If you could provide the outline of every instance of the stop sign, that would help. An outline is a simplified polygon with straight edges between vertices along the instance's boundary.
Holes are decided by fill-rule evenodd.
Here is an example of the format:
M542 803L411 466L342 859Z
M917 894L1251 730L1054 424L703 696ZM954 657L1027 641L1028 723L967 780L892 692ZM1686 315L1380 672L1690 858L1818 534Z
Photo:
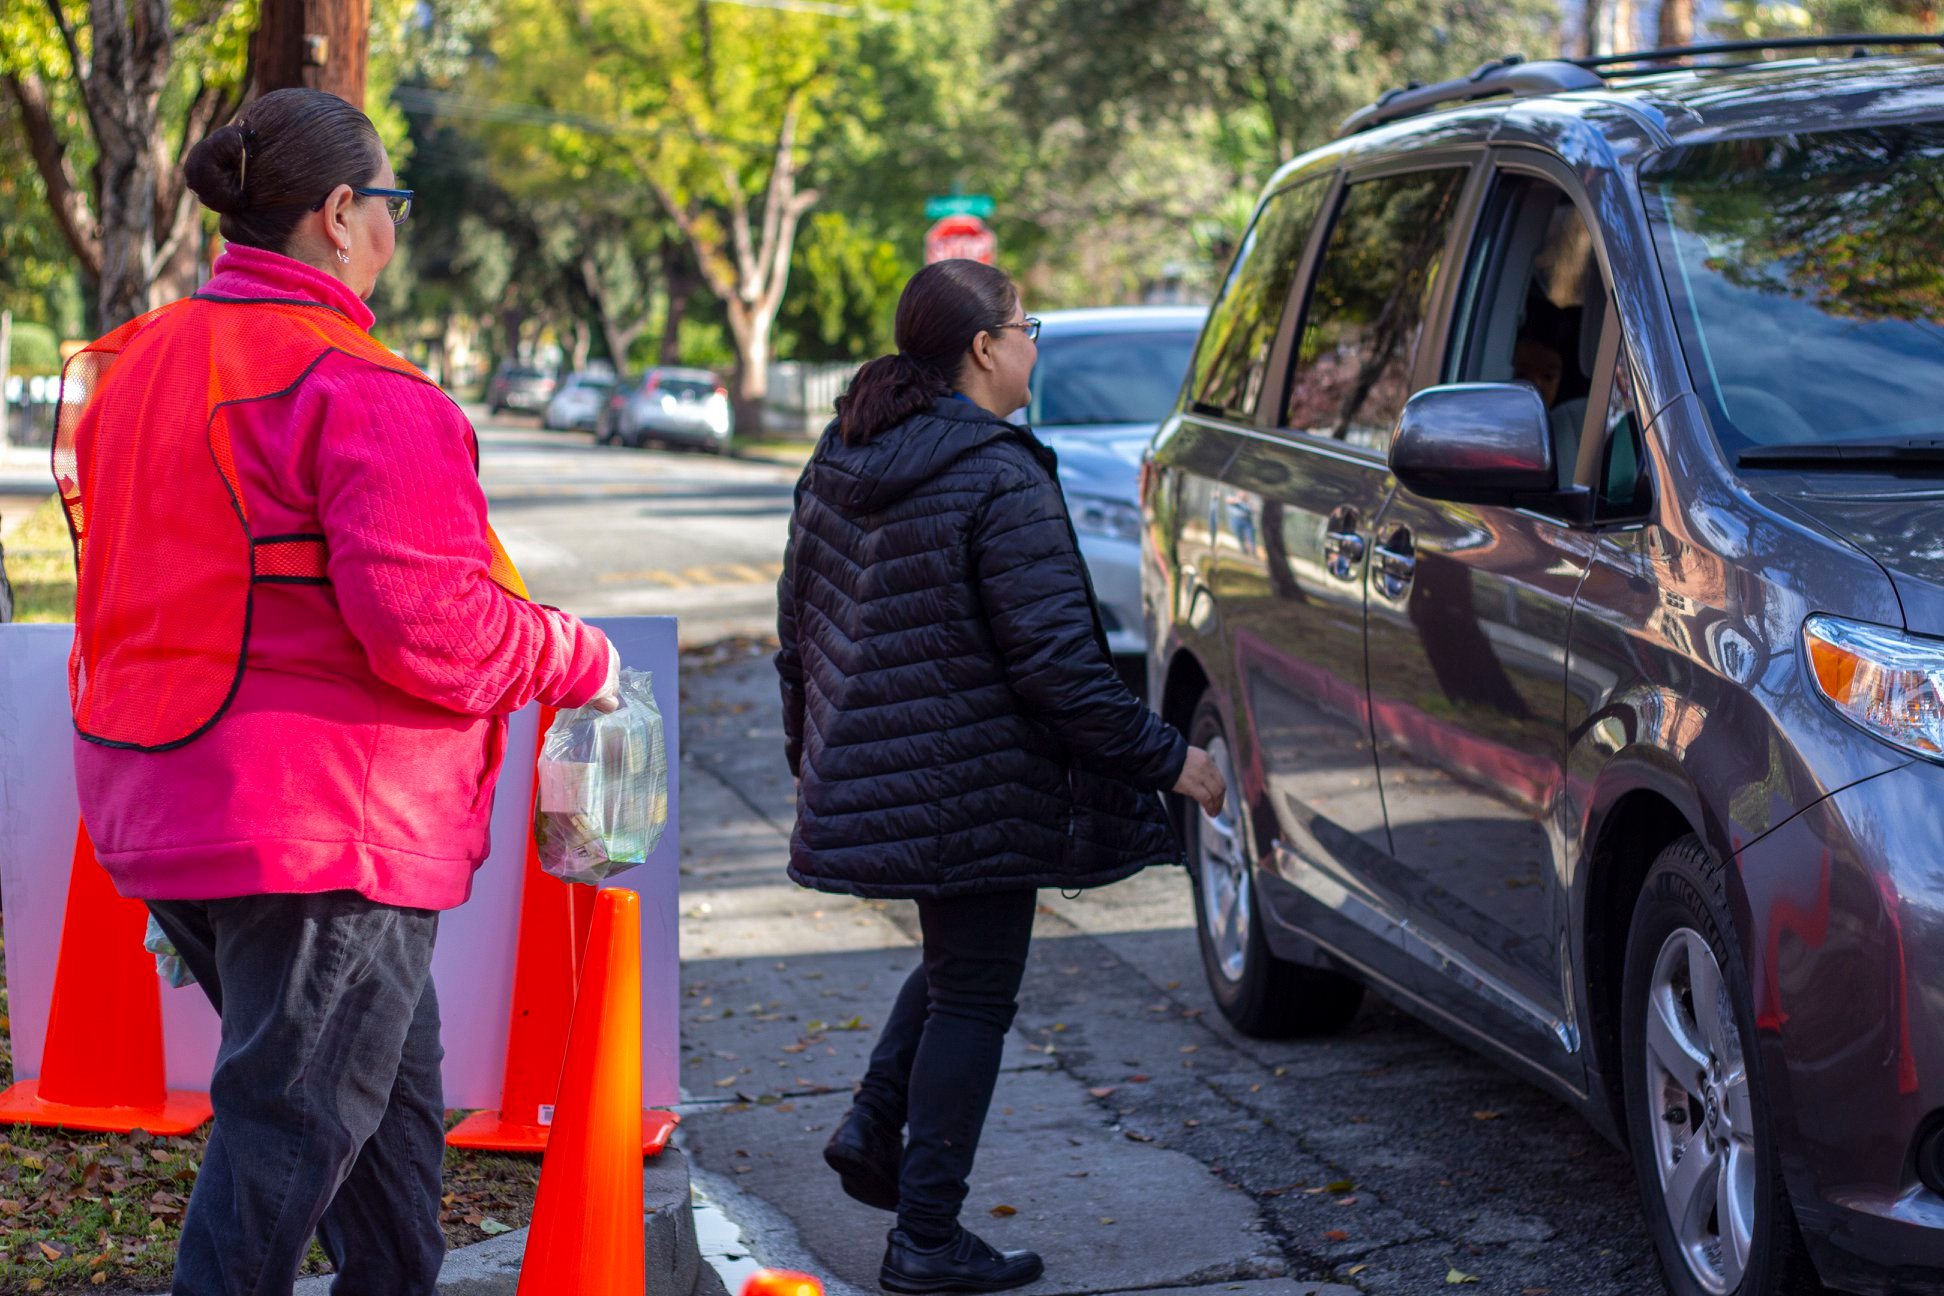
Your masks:
M968 215L952 215L939 220L928 231L925 237L925 262L929 264L948 259L963 258L990 265L996 260L996 239L989 227L979 217Z

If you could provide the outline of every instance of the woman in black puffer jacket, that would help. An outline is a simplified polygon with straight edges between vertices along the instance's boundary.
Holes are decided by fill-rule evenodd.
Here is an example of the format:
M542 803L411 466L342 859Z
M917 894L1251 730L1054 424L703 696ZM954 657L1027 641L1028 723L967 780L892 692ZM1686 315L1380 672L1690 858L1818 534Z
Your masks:
M1226 789L1212 762L1130 693L1114 670L1048 448L1003 415L1026 405L1038 331L1005 274L970 260L931 264L906 285L895 320L899 353L872 361L857 374L799 483L779 601L779 654L789 766L800 781L790 876L816 890L918 901L924 957L899 994L854 1102L824 1153L852 1197L897 1213L880 1278L890 1291L1000 1290L1036 1280L1042 1265L1032 1252L998 1253L956 1223L1024 970L1038 888L1101 886L1180 855L1158 793L1173 789L1218 812Z

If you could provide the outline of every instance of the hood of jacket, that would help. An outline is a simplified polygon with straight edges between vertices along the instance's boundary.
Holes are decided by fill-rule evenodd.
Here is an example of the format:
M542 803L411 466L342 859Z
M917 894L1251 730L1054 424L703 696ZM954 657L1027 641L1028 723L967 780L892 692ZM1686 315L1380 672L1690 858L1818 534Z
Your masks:
M957 397L940 397L929 410L917 413L860 446L845 444L833 422L821 438L804 475L804 485L819 498L850 511L864 513L882 510L916 491L965 455L997 440L1014 439L1027 445L1051 473L1056 467L1053 454L1028 428L1009 422L975 404Z

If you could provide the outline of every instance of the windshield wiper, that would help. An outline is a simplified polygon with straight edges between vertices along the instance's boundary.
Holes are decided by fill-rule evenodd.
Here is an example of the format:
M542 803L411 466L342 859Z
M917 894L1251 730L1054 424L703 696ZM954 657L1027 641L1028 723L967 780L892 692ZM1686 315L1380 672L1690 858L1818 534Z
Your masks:
M1767 468L1798 467L1827 469L1900 467L1925 468L1944 468L1944 438L1920 438L1895 442L1866 442L1761 446L1742 451L1737 458L1738 466Z

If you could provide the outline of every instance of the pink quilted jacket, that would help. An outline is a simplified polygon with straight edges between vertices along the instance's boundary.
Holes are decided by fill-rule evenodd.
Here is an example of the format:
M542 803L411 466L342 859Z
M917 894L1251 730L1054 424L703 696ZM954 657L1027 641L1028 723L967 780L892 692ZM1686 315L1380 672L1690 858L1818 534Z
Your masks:
M378 902L438 910L461 904L488 849L487 827L508 714L535 700L571 707L592 698L605 679L609 651L604 636L566 613L518 600L489 581L485 499L473 466L473 432L459 409L436 388L331 353L290 398L260 403L234 418L236 460L256 535L323 533L329 548L329 586L257 585L246 669L231 708L210 732L173 751L146 754L74 740L81 809L101 859L123 894L146 899L207 899L252 894L353 889ZM346 286L323 272L273 253L231 245L220 258L204 295L312 300L334 308L368 330L374 316Z

